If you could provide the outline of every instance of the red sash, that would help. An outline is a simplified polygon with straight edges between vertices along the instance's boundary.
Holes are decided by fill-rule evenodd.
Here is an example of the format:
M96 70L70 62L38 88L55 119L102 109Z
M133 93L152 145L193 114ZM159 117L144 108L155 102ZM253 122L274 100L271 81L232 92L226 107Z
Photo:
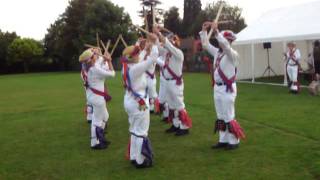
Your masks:
M90 69L86 69L83 67L81 71L81 75L83 79L85 88L87 89L89 88L94 94L104 97L106 101L107 102L111 101L112 97L109 94L106 88L106 86L104 92L100 91L89 86L88 79L88 70Z
M232 94L234 91L234 90L232 86L233 82L234 83L236 79L236 69L235 70L235 75L233 76L229 79L227 77L222 70L220 66L220 63L225 54L221 53L218 57L216 63L216 68L219 68L217 69L219 74L226 86L226 92L230 91Z
M176 85L180 86L182 83L182 76L183 75L179 76L176 74L175 73L169 66L169 62L170 58L172 55L171 53L167 53L165 65L164 65L162 73L163 73L163 77L165 77L164 74L163 70L164 71L166 68L168 72L172 77L174 81L175 79L176 81Z

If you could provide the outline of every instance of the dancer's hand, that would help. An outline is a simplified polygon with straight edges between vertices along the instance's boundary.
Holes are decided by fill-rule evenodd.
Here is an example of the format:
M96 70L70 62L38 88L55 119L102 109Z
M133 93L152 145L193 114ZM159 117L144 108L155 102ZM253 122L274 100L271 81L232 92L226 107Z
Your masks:
M112 61L112 58L109 52L105 51L105 53L103 55L104 60L110 62Z
M157 35L153 33L149 33L151 34L148 34L148 39L150 42L155 43L157 39Z
M208 30L209 26L210 28L211 22L207 21L203 23L202 27L202 31L204 31Z

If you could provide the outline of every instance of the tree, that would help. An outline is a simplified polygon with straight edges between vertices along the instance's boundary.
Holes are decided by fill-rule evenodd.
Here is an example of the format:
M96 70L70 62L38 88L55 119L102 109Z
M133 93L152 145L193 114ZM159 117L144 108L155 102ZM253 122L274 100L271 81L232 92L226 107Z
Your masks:
M178 35L181 36L181 31L182 21L179 15L179 9L176 7L171 7L166 13L165 11L164 18L164 27L168 29Z
M149 31L153 30L152 29L153 23L153 13L155 16L155 21L157 24L161 23L161 18L160 18L163 14L163 9L160 9L156 7L161 4L161 1L157 0L138 0L141 1L142 9L139 13L140 17L143 18L144 22L143 28L147 28L145 27L147 26ZM145 19L147 19L147 24L146 23ZM154 14L153 12L154 10Z
M133 30L132 23L130 17L127 13L124 13L124 9L117 6L108 1L102 0L95 0L95 3L91 3L88 8L88 12L85 17L84 21L80 27L81 31L80 32L80 37L77 43L78 48L81 49L84 43L96 44L96 33L97 31L103 41L106 42L110 39L115 42L120 33L126 41L131 44L135 42L137 38L136 31ZM118 51L117 55L121 54ZM124 48L121 43L120 48L121 46Z
M193 31L193 25L196 19L200 13L201 11L201 0L184 0L184 10L183 25L183 29L184 31L182 33L183 37L185 37L191 34L193 34L192 29Z
M219 29L222 30L231 30L237 33L239 32L246 27L245 21L243 17L242 16L242 9L237 6L232 6L226 2L224 1L218 1L217 3L213 3L208 5L198 16L194 23L192 32L195 36L201 30L202 24L205 21L210 21L214 20L218 12L218 10L222 2L224 5L224 7L219 21L224 21L224 20L228 21L228 23L224 23L219 25Z
M129 15L121 8L115 5L108 0L71 0L66 10L49 28L44 40L46 55L62 66L62 70L79 69L78 56L84 49L84 43L96 44L96 32L99 32L101 38L105 41L112 39L113 43L121 32L124 38L131 43L134 38L135 34L130 28L131 21Z
M8 52L7 54L8 47L14 40L15 39L18 37L16 33L15 32L9 33L11 32L2 32L0 29L0 73L6 73L8 69L8 58L7 60Z
M12 62L22 62L24 66L24 72L29 72L29 64L36 58L43 55L43 47L41 43L33 39L26 38L20 39L22 38L17 38L9 45L8 50L8 56Z

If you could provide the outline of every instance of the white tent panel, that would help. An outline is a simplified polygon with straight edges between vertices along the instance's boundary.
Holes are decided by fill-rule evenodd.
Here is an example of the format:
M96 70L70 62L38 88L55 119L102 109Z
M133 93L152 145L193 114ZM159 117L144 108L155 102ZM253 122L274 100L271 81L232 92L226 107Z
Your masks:
M320 19L320 0L313 2L291 7L286 8L282 8L270 11L261 16L258 20L251 25L246 28L238 34L238 38L235 44L245 44L269 42L277 42L293 40L311 40L320 38L320 23L316 21Z
M251 79L252 77L251 45L238 45L233 47L237 50L239 54L238 76L236 77L239 79ZM270 66L274 70L277 75L284 75L284 64L283 55L284 51L283 50L283 44L284 43L280 42L271 43L272 47L269 51ZM261 77L267 67L268 61L267 50L263 48L263 43L259 44L254 44L254 77L257 78ZM297 47L301 52L302 57L301 62L303 68L306 69L307 65L306 61L312 46L312 41L297 41ZM268 72L264 75L268 77ZM271 72L271 77L274 74Z

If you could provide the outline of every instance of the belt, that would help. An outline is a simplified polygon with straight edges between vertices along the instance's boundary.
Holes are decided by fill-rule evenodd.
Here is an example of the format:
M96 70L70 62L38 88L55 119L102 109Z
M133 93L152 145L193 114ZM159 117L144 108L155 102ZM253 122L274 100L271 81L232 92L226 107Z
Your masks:
M226 83L216 83L217 86L221 86L226 85Z
M227 84L223 82L224 83L214 83L218 86L223 86L227 85ZM231 83L234 84L236 82Z
M169 81L176 80L172 78L166 79L168 78L164 78L165 80Z

